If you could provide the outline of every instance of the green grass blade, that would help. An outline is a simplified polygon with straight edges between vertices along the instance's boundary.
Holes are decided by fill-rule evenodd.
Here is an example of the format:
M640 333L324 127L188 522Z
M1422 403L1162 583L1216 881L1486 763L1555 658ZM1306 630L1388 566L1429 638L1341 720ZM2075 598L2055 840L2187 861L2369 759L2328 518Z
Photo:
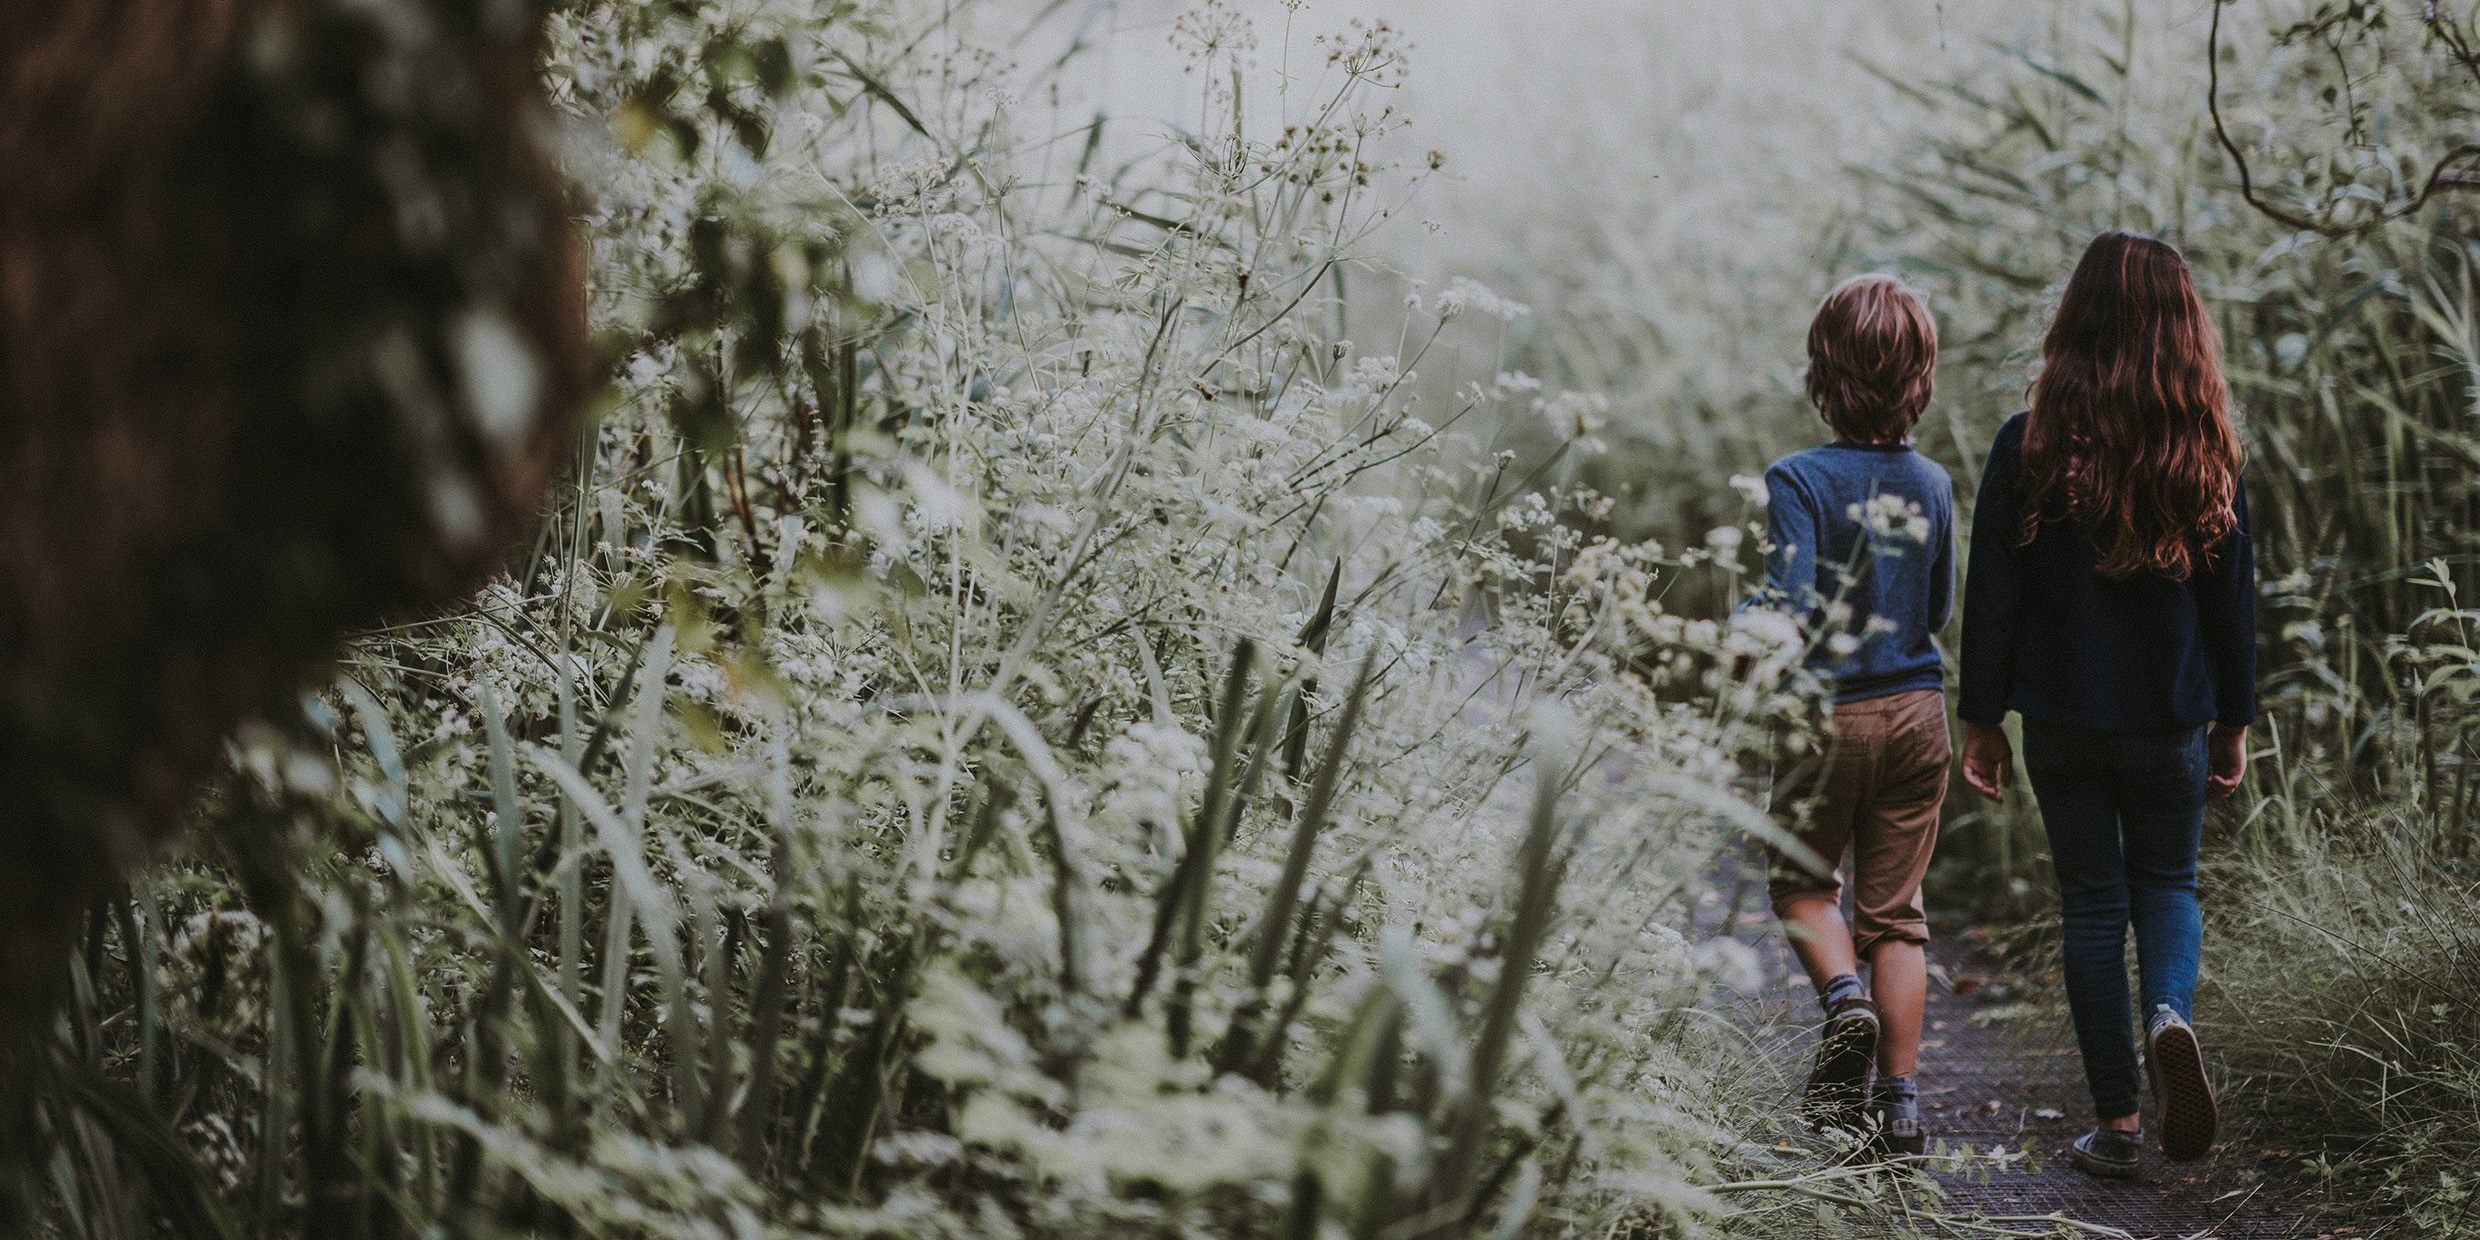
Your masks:
M357 681L347 677L340 680L338 687L351 704L364 731L367 746L380 767L385 783L379 807L384 820L400 831L406 829L409 794L409 777L384 709L376 698Z
M760 918L761 964L751 1008L751 1074L743 1101L736 1147L745 1168L758 1175L763 1169L767 1136L776 1123L778 1055L788 997L793 914L794 846L791 771L786 722L777 711L768 723L768 810L772 850L770 869L771 890Z
M1166 1012L1167 1042L1174 1059L1186 1056L1191 1037L1197 968L1203 953L1203 928L1210 901L1210 889L1228 819L1236 817L1236 772L1247 682L1255 662L1255 644L1244 637L1236 645L1220 700L1204 798L1192 817L1179 872L1187 878L1177 885L1178 925L1173 988Z
M523 890L519 859L524 855L521 814L515 780L515 761L504 719L492 687L484 685L482 695L495 824L494 843L495 876L503 932L513 938L523 922Z
M1480 1033L1471 1053L1469 1087L1450 1125L1448 1152L1438 1165L1438 1178L1432 1181L1431 1204L1441 1204L1469 1191L1470 1179L1488 1134L1499 1073L1517 1025L1521 1001L1542 941L1553 917L1561 867L1554 858L1559 829L1557 806L1571 763L1568 720L1556 704L1545 704L1536 714L1532 760L1536 788L1532 817L1515 860L1520 886Z
M678 939L680 920L678 909L647 864L638 833L616 813L587 780L556 757L529 744L526 755L569 796L595 830L612 865L618 891L624 895L628 912L644 919L643 927L666 999L672 1033L668 1035L676 1085L684 1101L696 1098L696 1038L690 1034L685 967ZM604 1029L608 1041L617 1044L620 992L608 990L604 998ZM625 923L615 922L615 942L619 947L606 968L625 972Z
M1252 950L1249 969L1251 985L1260 991L1270 984L1314 855L1318 837L1329 818L1349 749L1377 670L1375 653L1366 657L1347 699L1318 768L1304 810L1294 830L1281 877L1274 886Z

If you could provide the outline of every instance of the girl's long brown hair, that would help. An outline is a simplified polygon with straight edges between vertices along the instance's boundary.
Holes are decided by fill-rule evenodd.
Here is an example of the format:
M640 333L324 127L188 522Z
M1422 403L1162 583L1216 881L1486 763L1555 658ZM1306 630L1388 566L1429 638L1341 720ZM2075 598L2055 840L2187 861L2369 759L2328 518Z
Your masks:
M2218 336L2177 250L2156 238L2112 230L2090 243L2069 282L2048 330L2022 449L2023 542L2029 543L2045 523L2066 519L2086 527L2098 553L2097 569L2104 577L2123 578L2149 572L2183 581L2234 528L2240 452L2220 365Z

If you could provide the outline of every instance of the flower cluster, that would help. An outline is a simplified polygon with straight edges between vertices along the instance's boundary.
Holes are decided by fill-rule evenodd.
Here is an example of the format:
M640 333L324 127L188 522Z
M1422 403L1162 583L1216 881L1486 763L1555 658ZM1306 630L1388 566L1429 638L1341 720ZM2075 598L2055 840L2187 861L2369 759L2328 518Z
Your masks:
M1856 502L1847 506L1846 514L1849 519L1864 526L1872 534L1879 537L1899 536L1914 543L1927 543L1933 529L1921 504L1891 493L1879 493L1864 503Z

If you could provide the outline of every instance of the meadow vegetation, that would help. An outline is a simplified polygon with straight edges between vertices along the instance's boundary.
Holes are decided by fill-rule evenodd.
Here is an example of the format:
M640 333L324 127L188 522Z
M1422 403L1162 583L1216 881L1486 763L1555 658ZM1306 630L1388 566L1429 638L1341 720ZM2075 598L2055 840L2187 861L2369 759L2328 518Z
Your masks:
M1802 637L1719 622L1756 533L1734 478L1817 433L1788 376L1810 305L1836 275L1887 265L1930 290L1945 341L1938 399L1920 433L1968 501L1991 434L2019 404L2046 302L2093 230L2155 231L2183 247L2223 325L2260 528L2269 682L2253 786L2214 825L2205 1016L2235 1110L2322 1153L2337 1186L2461 1220L2480 1138L2473 831L2480 258L2463 198L2376 220L2451 150L2472 66L2408 9L2374 29L2357 6L2229 11L2221 104L2265 198L2331 231L2278 221L2239 197L2201 94L2201 29L2115 3L2061 0L2040 17L1940 6L1971 67L1942 77L1908 73L1878 44L1843 64L1893 120L1789 220L1809 238L1717 280L1669 267L1621 221L1414 283L1390 250L1456 166L1405 131L1401 31L1210 2L1163 28L1203 124L1129 138L1065 107L1085 7L856 0L585 2L556 15L550 69L589 236L602 404L536 544L471 607L366 635L333 687L245 736L200 812L201 840L93 915L14 1200L33 1235L467 1236L1784 1234L1881 1189L1814 1150L1781 1160L1744 1046L1712 1009L1718 983L1751 984L1743 951L1682 936L1718 851L1772 833L1750 790L1803 703L1773 688ZM1938 880L1985 916L2037 919L2047 900L2037 818L1957 800Z
M2377 1192L2436 1235L2475 1227L2469 1162L2480 1146L2480 1078L2468 1038L2480 993L2470 629L2480 582L2474 464L2480 461L2480 202L2465 194L2475 68L2469 5L2232 4L2194 12L2089 0L1995 13L1940 6L1962 55L1894 57L1855 39L1851 60L1879 80L1874 113L1881 132L1844 148L1845 194L1793 196L1814 169L1758 162L1750 195L1799 205L1776 224L1820 239L1719 287L1688 281L1660 301L1575 300L1524 365L1563 379L1562 357L1626 360L1597 370L1612 386L1612 449L1587 475L1621 497L1622 537L1689 538L1736 502L1722 481L1820 433L1787 381L1807 297L1854 270L1895 269L1929 292L1942 334L1939 387L1918 442L1950 469L1966 514L1997 427L2024 404L2046 312L2086 241L2107 227L2156 233L2181 247L2220 323L2257 526L2266 711L2253 736L2258 774L2208 826L2208 941L2201 1015L2242 1130L2331 1176L2337 1201ZM2039 968L2055 909L2036 808L2021 788L2006 806L1953 798L1931 890L1952 909L2029 927L2027 962ZM1542 285L1630 266L1609 253L1581 266L1513 267L1496 278L1539 303ZM2231 144L2249 159L2251 203L2215 127L2215 105ZM1671 347L1679 321L1701 322L1700 350ZM1624 489L1637 461L1651 459L1650 495Z
M1738 1162L1725 1031L1699 1006L1713 972L1745 972L1742 954L1697 952L1675 927L1727 829L1771 830L1738 796L1735 763L1790 707L1763 686L1799 649L1664 612L1652 583L1711 558L1581 535L1600 498L1499 457L1448 455L1441 437L1463 419L1535 418L1590 453L1599 403L1507 373L1424 407L1408 387L1432 350L1489 347L1527 309L1462 280L1404 307L1401 352L1359 348L1324 329L1322 285L1436 167L1374 156L1402 121L1383 96L1405 70L1400 34L1379 22L1300 39L1279 132L1244 132L1235 102L1257 34L1230 6L1207 4L1170 31L1210 114L1236 118L1117 167L1095 162L1096 134L1026 127L1020 102L1047 82L991 53L1011 16L902 4L607 4L562 10L549 63L591 235L596 348L611 377L600 415L535 546L469 608L367 634L332 688L246 734L201 810L202 841L94 915L36 1119L45 1157L20 1170L18 1224L50 1235L597 1236L1246 1234L1413 1236L1631 1225L1690 1235L1722 1222Z

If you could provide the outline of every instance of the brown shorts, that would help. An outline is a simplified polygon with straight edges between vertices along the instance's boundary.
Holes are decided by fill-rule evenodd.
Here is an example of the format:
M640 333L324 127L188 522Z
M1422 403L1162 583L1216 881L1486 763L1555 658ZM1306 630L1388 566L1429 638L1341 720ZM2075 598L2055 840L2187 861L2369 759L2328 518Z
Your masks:
M1939 689L1921 689L1835 707L1823 752L1778 773L1772 799L1773 814L1803 843L1839 868L1848 848L1857 900L1852 939L1862 961L1879 941L1928 942L1920 888L1933 853L1951 757L1944 696ZM1778 918L1792 900L1823 895L1840 902L1841 879L1814 875L1778 852L1772 859L1768 893Z

